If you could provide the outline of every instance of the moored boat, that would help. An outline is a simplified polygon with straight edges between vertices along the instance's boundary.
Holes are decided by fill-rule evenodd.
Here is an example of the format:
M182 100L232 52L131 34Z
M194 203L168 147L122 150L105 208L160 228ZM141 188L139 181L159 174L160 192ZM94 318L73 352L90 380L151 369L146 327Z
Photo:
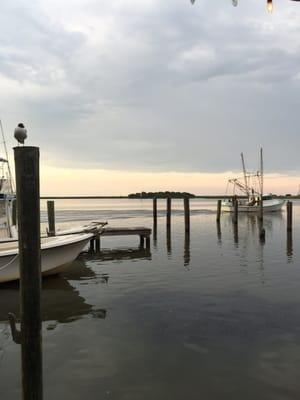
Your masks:
M93 233L81 233L79 234L75 234L49 237L41 239L41 271L43 276L47 275L58 274L67 268L71 262L75 260L79 254L85 247L93 236ZM18 242L14 240L10 241L0 242L0 283L16 280L20 279L19 268L19 255Z
M227 187L232 186L232 195L222 200L222 210L226 212L233 212L235 207L235 201L238 205L238 212L255 213L264 212L262 213L271 212L276 212L281 210L285 200L276 198L271 194L269 195L264 195L263 192L264 187L263 180L264 176L263 171L263 161L262 148L261 151L260 170L255 173L250 173L246 171L243 153L241 153L243 172L243 179L237 178L229 179Z
M273 212L280 211L282 207L285 202L285 200L273 198L272 196L263 196L263 213L269 212ZM260 206L259 202L255 204L249 203L248 199L237 199L238 203L238 212L257 213L260 211ZM222 210L226 212L233 212L234 208L233 200L231 199L226 199L222 201Z

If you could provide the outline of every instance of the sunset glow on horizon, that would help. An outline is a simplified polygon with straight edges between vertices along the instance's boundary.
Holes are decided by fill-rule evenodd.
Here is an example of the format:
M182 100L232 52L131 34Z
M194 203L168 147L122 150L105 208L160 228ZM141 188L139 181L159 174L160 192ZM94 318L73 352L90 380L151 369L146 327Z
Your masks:
M49 167L41 165L41 196L85 196L125 196L129 194L143 191L147 192L154 191L186 191L198 195L224 195L226 191L227 182L229 178L233 178L240 174L230 171L222 173L193 173L171 172L157 172L157 173L103 170L97 169L73 169ZM273 173L265 175L265 193L284 194L290 193L297 194L300 181L300 175L286 175Z

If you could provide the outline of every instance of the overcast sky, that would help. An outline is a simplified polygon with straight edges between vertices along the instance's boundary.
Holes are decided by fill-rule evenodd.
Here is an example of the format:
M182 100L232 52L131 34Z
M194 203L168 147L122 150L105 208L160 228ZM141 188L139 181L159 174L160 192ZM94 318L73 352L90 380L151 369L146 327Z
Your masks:
M259 147L264 146L266 168L268 172L299 176L300 165L300 3L284 0L274 1L274 11L272 15L267 14L264 0L240 0L238 8L232 7L230 0L199 0L192 6L188 0L0 0L0 116L4 126L9 146L13 147L12 133L16 123L23 121L28 128L29 138L27 144L40 146L43 166L54 168L128 171L132 173L219 173L240 169L239 153L244 150L249 166L257 168Z

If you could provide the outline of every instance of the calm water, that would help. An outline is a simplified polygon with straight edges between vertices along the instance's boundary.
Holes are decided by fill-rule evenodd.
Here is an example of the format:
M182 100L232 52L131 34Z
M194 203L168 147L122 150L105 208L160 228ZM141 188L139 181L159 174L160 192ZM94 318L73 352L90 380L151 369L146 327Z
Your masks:
M300 395L300 203L294 202L294 223L293 240L286 241L286 213L265 216L266 240L265 245L259 244L256 217L240 217L239 233L234 232L230 217L223 214L219 233L216 226L215 201L192 200L191 238L184 237L182 201L174 201L171 236L165 233L165 201L159 202L159 212L157 241L151 240L151 250L139 250L137 237L107 238L102 239L103 252L98 256L85 255L75 261L67 273L43 281L43 343L45 399L111 399L115 400L218 399L297 399ZM152 202L147 200L56 201L58 226L65 227L89 220L108 220L111 226L152 226ZM7 312L18 312L18 288L16 284L0 285L0 397L7 400L20 399L20 347L13 343L7 323Z

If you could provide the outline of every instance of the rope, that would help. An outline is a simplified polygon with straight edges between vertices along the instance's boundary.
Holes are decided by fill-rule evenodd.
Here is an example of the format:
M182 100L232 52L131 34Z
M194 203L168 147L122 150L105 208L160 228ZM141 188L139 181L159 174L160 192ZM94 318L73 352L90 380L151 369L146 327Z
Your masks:
M11 264L18 258L19 254L16 254L15 257L14 257L6 264L0 268L0 271L5 269L6 268Z

